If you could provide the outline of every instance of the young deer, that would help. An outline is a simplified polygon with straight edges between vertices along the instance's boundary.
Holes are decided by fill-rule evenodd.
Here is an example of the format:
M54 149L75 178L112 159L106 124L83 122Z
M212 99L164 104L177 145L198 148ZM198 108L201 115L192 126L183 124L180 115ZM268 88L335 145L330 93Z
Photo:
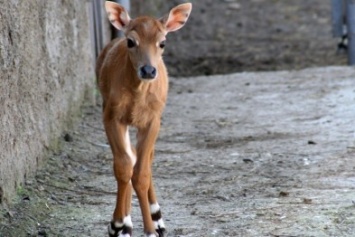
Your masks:
M97 61L96 70L99 86L103 100L103 121L106 133L113 155L113 166L115 177L117 181L117 198L112 220L108 228L109 237L130 237L132 233L132 224L130 214L132 194L132 184L138 198L144 223L144 232L147 237L161 237L167 235L160 209L154 190L151 167L154 156L154 147L160 127L161 116L166 102L168 87L168 80L167 71L162 58L167 33L175 31L183 27L188 18L192 8L191 3L181 4L172 9L168 15L159 19L148 17L139 17L132 20L126 10L120 5L106 0L105 6L110 21L115 28L123 31L125 37L121 39L115 39L104 48ZM137 141L136 152L131 146L129 135L129 126L137 127Z

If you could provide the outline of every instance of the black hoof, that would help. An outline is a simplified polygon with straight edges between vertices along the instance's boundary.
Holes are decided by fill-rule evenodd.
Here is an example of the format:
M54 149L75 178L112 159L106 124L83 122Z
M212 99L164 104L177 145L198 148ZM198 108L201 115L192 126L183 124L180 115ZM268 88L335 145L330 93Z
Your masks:
M132 228L127 226L124 226L122 232L122 234L129 234L129 236L132 236Z
M155 231L158 233L159 237L167 237L168 235L167 230L164 228L160 228Z
M116 227L115 226L113 221L111 222L110 223L108 227L108 236L111 237L118 237L119 232L123 230L123 227L118 228Z

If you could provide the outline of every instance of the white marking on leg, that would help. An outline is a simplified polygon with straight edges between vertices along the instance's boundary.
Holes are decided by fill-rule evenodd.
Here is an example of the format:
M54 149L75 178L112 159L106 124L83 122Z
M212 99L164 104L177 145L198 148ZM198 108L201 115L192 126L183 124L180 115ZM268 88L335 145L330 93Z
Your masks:
M132 228L133 228L133 222L132 224L131 216L129 215L125 217L123 221L125 226Z
M154 234L147 234L146 237L158 237Z
M150 205L150 210L151 214L153 214L157 213L160 209L160 207L158 203L155 203Z
M110 235L114 235L116 231L111 228L111 224L109 224L108 227L108 231Z
M119 221L115 221L114 223L114 227L118 229L123 227L124 225L124 223Z
M122 233L118 236L121 237L131 237L130 234L125 233L127 234L122 234Z
M123 227L124 225L124 223L117 221L116 220L113 224L115 228L115 229L119 229ZM111 222L108 226L108 231L110 235L114 235L116 232L116 230L112 229Z
M127 234L122 234L122 233L118 236L121 237L131 237L130 234L125 233Z
M153 221L155 229L165 228L165 224L162 218L158 219L160 220L155 220ZM155 214L159 212L160 211L160 207L158 203L153 203L155 204L151 204L150 207L151 214Z
M158 226L161 228L165 228L165 224L162 218L158 220Z
M134 166L136 162L136 156L132 150L130 139L129 132L129 127L127 127L125 137L125 150L128 155L130 158L132 162L133 167Z
M161 218L157 221L153 221L154 225L154 227L156 230L161 229L165 229L165 227L166 229L165 224L162 218Z

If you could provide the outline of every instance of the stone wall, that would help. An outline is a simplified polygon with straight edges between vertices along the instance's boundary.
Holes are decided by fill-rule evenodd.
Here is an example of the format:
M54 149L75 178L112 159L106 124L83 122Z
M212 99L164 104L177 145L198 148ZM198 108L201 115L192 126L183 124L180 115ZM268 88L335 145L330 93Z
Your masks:
M94 84L93 61L89 25L89 0L57 0L53 1L35 0L24 1L16 0L0 0L0 133L0 203L9 202L16 190L23 182L27 175L31 175L41 162L47 150L54 148L61 133L75 116L79 113L79 109L83 102L89 98L87 95L93 92Z

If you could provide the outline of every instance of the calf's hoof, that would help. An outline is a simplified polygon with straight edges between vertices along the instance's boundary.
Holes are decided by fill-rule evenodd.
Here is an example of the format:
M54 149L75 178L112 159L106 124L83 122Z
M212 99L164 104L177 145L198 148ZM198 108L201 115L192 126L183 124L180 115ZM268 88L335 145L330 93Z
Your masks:
M157 232L159 237L167 237L168 235L167 230L164 228L160 228L155 231Z

